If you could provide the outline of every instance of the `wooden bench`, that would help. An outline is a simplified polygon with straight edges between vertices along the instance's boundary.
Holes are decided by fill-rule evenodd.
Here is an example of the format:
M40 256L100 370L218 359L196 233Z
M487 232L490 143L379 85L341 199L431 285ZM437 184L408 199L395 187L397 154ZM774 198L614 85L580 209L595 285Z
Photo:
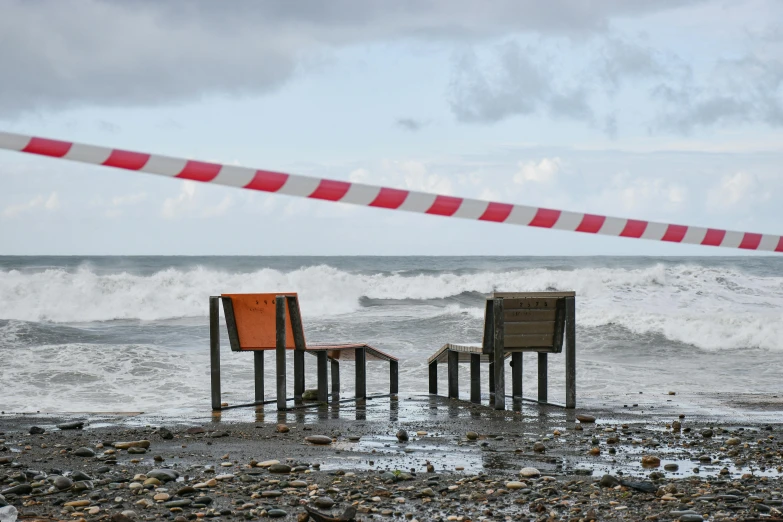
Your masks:
M332 400L339 400L340 379L339 374L339 362L348 360L356 362L355 391L356 399L376 397L367 395L366 361L385 361L390 363L390 380L389 395L398 393L398 359L378 349L363 343L329 344L306 345L297 293L279 294L226 294L210 297L210 351L212 406L215 411L229 407L248 406L276 402L278 410L287 410L286 350L294 350L294 403L302 404L305 387L305 353L317 357L317 385L319 402L327 402L329 396L327 384L327 362L331 360L332 380ZM222 302L231 350L237 352L254 352L255 402L248 404L223 406L221 400L219 304ZM275 350L277 395L275 401L265 401L264 386L264 351Z
M548 404L548 380L547 365L549 353L561 353L565 343L566 408L576 408L575 367L575 292L535 292L513 293L495 292L486 301L483 343L479 345L446 344L428 359L429 375L429 392L437 395L437 365L445 361L448 365L448 397L458 399L459 391L458 365L464 362L470 362L471 402L481 403L480 376L480 364L489 363L489 382L490 404L496 409L505 409L505 375L504 360L510 356L512 369L512 399L527 400L523 395L523 352L538 352L538 398L536 402Z

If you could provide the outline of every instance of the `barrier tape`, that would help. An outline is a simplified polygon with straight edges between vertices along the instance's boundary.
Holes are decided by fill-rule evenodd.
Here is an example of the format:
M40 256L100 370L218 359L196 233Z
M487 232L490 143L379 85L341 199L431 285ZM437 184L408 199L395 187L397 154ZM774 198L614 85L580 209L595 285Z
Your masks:
M492 222L622 237L760 251L783 252L783 236L663 223L480 200L398 189L199 161L75 143L0 131L0 148L27 153L184 179L301 197L373 207Z

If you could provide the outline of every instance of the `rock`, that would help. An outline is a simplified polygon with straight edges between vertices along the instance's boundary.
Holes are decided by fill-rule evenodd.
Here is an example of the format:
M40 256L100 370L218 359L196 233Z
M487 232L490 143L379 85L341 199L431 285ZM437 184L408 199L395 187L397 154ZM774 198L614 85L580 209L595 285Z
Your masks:
M671 425L673 431L680 431L681 429L681 422L679 421L673 421Z
M256 467L267 468L271 466L276 464L280 464L280 460L268 460L256 464Z
M664 469L667 471L678 471L679 467L678 464L674 463L668 463L664 465Z
M611 488L615 487L620 484L619 480L613 476L606 474L602 476L598 484L602 487Z
M576 416L576 418L580 423L594 423L597 419L593 416L584 414L580 414Z
M84 480L90 481L94 479L82 471L74 471L71 475L71 479L75 481L86 481Z
M128 454L144 454L148 451L144 448L140 447L131 447L127 449Z
M399 442L406 442L410 439L409 438L407 431L403 429L400 429L396 434L396 436Z
M150 444L150 440L138 440L140 441L116 442L113 445L113 447L118 449L141 448L145 448L143 449L149 448Z
M588 453L593 456L601 455L600 454L600 448L598 447L592 447L589 451Z
M533 446L533 451L535 452L542 453L546 451L546 448L543 443L539 442L536 442Z
M192 428L188 428L185 432L188 434L201 434L206 432L206 429L202 427L190 427Z
M83 507L88 506L92 503L88 500L84 499L82 500L78 500L64 503L63 506L68 507Z
M660 458L650 455L644 455L641 460L642 466L646 468L655 467L659 467L661 463Z
M158 493L153 496L153 500L158 501L166 501L170 499L170 495L166 493Z
M476 432L470 431L471 432L467 432L466 436L468 440L474 441L478 439L478 435Z
M55 487L59 490L64 490L70 488L73 484L72 480L66 477L60 476L55 479L53 483Z
M290 429L287 425L283 424L278 424L276 428L276 431L280 433L287 433L291 430Z
M82 429L84 425L84 421L72 421L74 422L70 422L56 425L58 426L56 427L61 430L67 430Z
M505 487L511 490L516 490L521 489L525 487L525 483L517 481L510 481L505 483Z
M267 512L267 516L273 518L278 518L287 516L287 512L283 510L278 508L273 508L275 509L272 509Z
M740 439L735 437L732 437L725 441L725 444L729 446L733 446L738 445L741 443Z
M532 478L539 477L541 473L538 469L531 467L526 467L522 469L521 469L519 473L519 475L525 478Z
M316 498L313 503L317 506L321 508L328 509L333 506L335 502L331 497L327 496L322 496Z
M692 513L694 514L688 513L690 514L685 514L681 516L680 515L679 521L682 522L703 522L704 520L705 519L701 516L703 515Z
M33 426L29 429L29 433L32 435L37 435L45 433L45 429L37 426Z
M20 484L1 491L0 492L1 495L24 495L28 494L32 492L32 487L28 484Z
M305 441L317 445L327 445L332 443L332 438L327 436L321 435L315 435L311 436L305 437Z
M194 487L190 486L184 486L176 491L175 495L178 496L183 496L197 493L197 491Z
M79 481L73 483L72 490L77 493L83 491L92 489L95 487L91 481Z
M165 427L162 427L158 429L158 433L161 438L165 440L170 440L174 438L173 433Z
M655 485L650 482L621 481L620 482L621 485L643 492L648 493L655 493L658 489Z
M132 522L132 518L136 517L134 512L133 517L129 516L128 516L127 512L123 512L121 513L115 513L115 514L111 516L111 522Z
M209 505L213 502L213 498L206 496L200 496L195 498L193 502L194 504Z
M160 480L154 477L151 477L144 480L143 485L146 486L159 486L162 484Z
M95 452L91 449L86 447L82 447L77 449L73 452L74 455L82 457L95 457Z
M318 390L316 389L308 389L304 391L302 395L302 399L306 401L317 401L318 399Z
M291 471L291 466L290 466L283 464L277 463L279 464L274 464L270 466L268 468L271 473L290 473Z
M701 434L704 438L710 438L712 437L714 433L713 430L709 429L706 429L702 431Z
M180 500L176 500L168 502L163 503L163 506L167 508L181 507L185 507L190 505L193 502L189 499L178 499Z
M162 469L154 469L150 471L146 474L148 478L153 478L157 479L162 482L175 481L179 476L178 472L170 469L160 468Z
M273 498L282 496L283 494L281 491L277 490L269 490L261 492L261 496L264 498Z

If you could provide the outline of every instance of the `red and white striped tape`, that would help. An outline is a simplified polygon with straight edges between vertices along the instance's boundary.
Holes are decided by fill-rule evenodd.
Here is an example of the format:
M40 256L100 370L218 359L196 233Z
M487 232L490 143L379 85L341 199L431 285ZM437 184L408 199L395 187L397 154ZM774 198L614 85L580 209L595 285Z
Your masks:
M0 148L28 153L185 179L295 196L374 207L493 222L623 237L761 251L783 252L783 236L671 224L510 204L412 191L227 165L218 164L55 140L0 131Z

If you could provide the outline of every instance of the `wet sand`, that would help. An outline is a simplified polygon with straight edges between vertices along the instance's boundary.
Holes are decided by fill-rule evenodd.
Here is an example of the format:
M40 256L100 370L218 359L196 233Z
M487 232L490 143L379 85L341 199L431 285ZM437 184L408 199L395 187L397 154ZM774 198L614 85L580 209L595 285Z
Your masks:
M779 397L758 395L689 396L663 394L615 396L610 409L593 402L575 411L523 402L520 411L496 411L462 401L424 395L401 394L397 399L377 399L277 413L272 405L177 418L143 414L1 414L0 419L0 492L22 517L99 520L195 519L199 518L304 520L306 504L336 517L351 505L357 509L356 520L783 520L783 462L781 439L783 403ZM149 441L148 448L118 449L117 442ZM86 422L82 429L60 430L56 425L75 420ZM309 443L305 438L320 435L332 440L326 446ZM596 422L579 422L577 415L595 416ZM408 441L397 440L400 429L407 433ZM43 434L29 434L32 426L44 429Z

